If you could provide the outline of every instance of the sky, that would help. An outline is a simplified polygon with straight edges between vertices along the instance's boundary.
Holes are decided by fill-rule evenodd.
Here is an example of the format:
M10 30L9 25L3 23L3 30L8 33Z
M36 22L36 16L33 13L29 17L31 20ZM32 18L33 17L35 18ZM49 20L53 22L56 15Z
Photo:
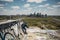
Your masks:
M37 13L38 12L43 14L54 15L60 15L60 0L0 0L0 15L15 15L19 14L19 15L23 14L27 14L25 15L36 12Z

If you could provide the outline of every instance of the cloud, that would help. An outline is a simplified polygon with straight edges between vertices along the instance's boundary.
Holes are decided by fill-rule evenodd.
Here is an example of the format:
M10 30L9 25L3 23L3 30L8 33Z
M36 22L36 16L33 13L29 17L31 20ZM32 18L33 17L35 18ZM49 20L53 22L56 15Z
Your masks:
M51 9L57 8L60 7L60 5L55 5L45 4L43 5L39 5L38 7L46 8ZM60 2L59 1L59 3L60 3Z
M59 12L60 9L52 9L54 10L49 10L46 12L50 15L60 15L60 10Z
M0 7L0 9L3 8L5 7Z
M13 6L10 8L15 9L20 9L20 7L18 6Z
M48 7L49 5L50 4L46 4L44 5L40 5L37 7Z
M49 9L55 9L52 7L46 7Z
M23 10L22 14L23 12L23 15L25 11L25 14L30 13L32 11L32 7L30 7L30 4L25 4L24 7L25 8L27 9Z
M60 5L60 2L56 3Z
M0 4L0 8L4 8L4 4Z
M29 10L32 10L31 6L30 8L26 8Z
M28 8L24 10L22 11L32 11L32 8Z
M27 2L31 2L40 3L44 1L48 1L46 0L27 0Z
M60 1L59 3L58 1L56 5L52 5L52 7L56 8L60 7Z
M30 7L30 4L25 4L24 7L26 8Z
M3 7L4 5L5 4L0 4L0 7Z
M53 5L52 7L56 8L60 7L60 5Z
M20 11L14 10L6 9L2 9L4 10L0 11L0 15L15 15L19 13L20 13Z
M30 8L28 9L26 9L20 12L21 13L27 15L33 12Z
M12 2L15 0L0 0L1 1Z

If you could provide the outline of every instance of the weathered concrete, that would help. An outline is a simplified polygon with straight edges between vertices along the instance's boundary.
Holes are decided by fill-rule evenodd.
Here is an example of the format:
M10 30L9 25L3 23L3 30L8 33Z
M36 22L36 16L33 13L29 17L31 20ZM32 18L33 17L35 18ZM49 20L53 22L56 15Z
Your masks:
M36 27L32 28L28 28L27 30L28 34L23 37L23 40L56 40L54 39L58 40L58 38L55 38L51 37L51 35L46 34L50 31L51 32L55 32L57 30L51 30L47 31L49 30L44 30L37 28L39 27L34 28Z

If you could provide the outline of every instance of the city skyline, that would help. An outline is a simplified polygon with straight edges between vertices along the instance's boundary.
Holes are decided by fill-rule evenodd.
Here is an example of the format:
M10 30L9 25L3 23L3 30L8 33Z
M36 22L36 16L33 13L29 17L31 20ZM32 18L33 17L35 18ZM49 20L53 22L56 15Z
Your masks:
M36 12L41 12L42 14L55 15L60 15L60 0L0 0L0 15L10 15L23 14L28 14Z

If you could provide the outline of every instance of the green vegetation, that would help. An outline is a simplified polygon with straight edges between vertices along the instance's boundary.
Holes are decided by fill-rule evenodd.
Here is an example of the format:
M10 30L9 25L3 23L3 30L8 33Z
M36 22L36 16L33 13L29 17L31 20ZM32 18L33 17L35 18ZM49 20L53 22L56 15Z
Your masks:
M0 20L5 20L16 19L20 18L20 16L16 15L9 15L11 16L4 15L0 15Z
M27 24L29 26L36 26L41 28L44 29L42 26L42 25L46 25L44 26L47 27L49 29L60 29L60 21L56 20L57 19L59 19L60 17L60 16L56 16L52 17L53 16L49 17L35 17L31 16L33 17L23 16L20 18L24 18L23 19ZM10 16L0 16L0 23L2 21L9 20L10 18ZM11 19L18 19L21 17L18 15L13 16L12 14ZM56 19L54 19L55 17Z
M46 18L38 18L34 17L36 18L32 17L34 18L30 17L25 17L23 20L28 23L26 24L29 26L35 26L39 27L43 29L42 26L44 23L45 27L47 27L49 29L60 29L60 21L59 23L55 21L54 20L54 19L50 17Z

